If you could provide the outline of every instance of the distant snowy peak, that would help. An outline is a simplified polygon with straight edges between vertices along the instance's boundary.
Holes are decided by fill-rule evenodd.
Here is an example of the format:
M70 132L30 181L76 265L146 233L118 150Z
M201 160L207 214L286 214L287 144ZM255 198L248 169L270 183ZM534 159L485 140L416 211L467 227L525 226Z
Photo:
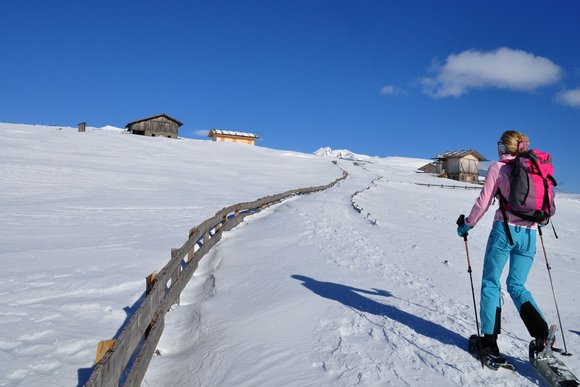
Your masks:
M359 160L370 159L371 157L367 155L362 155L354 153L348 150L333 150L329 147L323 147L314 152L315 155L344 159L349 160Z
M126 131L125 129L116 127L115 126L107 125L99 128L94 128L96 129L108 131L122 131L122 132Z

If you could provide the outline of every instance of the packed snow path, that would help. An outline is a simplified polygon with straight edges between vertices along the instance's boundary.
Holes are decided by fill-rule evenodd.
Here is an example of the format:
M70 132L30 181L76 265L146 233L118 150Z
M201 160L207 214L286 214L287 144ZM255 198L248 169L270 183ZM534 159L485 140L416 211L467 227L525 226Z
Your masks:
M439 238L452 239L458 201L465 201L466 192L448 190L445 203L436 203L427 190L398 175L393 182L386 176L379 180L380 168L366 168L343 163L350 175L350 179L327 191L287 201L252 217L227 235L203 261L197 275L183 293L181 301L166 317L166 327L158 348L160 355L155 357L143 382L144 386L194 385L198 386L317 385L453 385L534 385L539 382L527 360L528 336L508 296L504 312L504 328L499 345L517 368L517 372L484 370L465 350L468 336L476 331L462 239L457 238L453 251ZM475 242L480 245L471 253L482 255L485 227ZM475 259L473 272L480 273L481 259ZM353 210L351 196L361 190L353 199L362 212ZM382 193L388 201L369 200ZM402 201L416 203L415 207L403 206ZM378 220L377 224L368 220L368 213ZM479 283L479 273L473 278Z

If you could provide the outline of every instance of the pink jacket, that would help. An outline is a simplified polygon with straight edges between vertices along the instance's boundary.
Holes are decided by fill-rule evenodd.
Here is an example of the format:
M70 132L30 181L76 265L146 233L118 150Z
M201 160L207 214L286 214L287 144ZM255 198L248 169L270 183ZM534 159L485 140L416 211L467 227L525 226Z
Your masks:
M485 213L486 213L499 189L504 197L508 198L510 191L509 178L510 166L504 162L500 161L493 164L489 167L485 181L481 192L465 221L468 226L474 227ZM512 225L535 229L537 227L535 222L522 219L511 213L507 212L508 218L508 223ZM503 216L499 207L495 214L494 221L504 221ZM511 155L502 155L501 160L510 160L515 157Z

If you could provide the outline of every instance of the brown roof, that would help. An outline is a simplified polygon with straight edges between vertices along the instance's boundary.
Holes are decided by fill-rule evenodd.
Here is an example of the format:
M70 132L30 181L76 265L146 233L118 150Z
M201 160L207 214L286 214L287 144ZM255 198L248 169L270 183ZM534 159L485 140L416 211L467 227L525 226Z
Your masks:
M137 123L154 119L160 117L164 117L174 122L180 126L181 126L184 124L174 118L164 113L161 114L160 114L145 118L130 122L124 127L128 128L131 125Z
M460 158L464 157L468 155L472 155L478 159L480 161L487 161L480 153L475 150L461 150L459 151L448 151L440 154L434 157L433 159L439 160L443 160L451 158Z

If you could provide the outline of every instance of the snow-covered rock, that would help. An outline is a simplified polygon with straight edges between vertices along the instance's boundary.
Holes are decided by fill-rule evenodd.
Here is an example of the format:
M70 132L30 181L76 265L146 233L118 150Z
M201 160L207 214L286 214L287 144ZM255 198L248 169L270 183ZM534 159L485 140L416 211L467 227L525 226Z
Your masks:
M315 155L342 159L349 160L364 160L372 158L370 156L366 155L357 154L349 150L334 150L329 147L323 147L314 152Z
M125 129L109 125L104 126L99 128L95 128L98 129L108 131L126 131Z

